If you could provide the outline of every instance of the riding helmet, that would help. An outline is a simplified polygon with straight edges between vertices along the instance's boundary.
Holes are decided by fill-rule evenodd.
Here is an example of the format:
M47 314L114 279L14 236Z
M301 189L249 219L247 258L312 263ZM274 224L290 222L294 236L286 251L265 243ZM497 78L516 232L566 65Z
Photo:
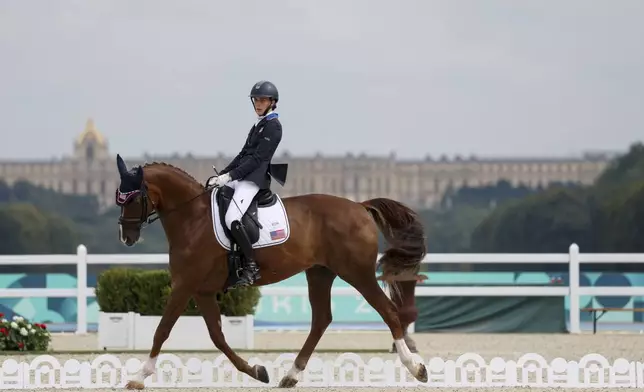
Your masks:
M263 80L256 83L252 88L249 97L253 98L256 97L265 97L272 98L276 103L279 99L279 93L276 87L272 82Z

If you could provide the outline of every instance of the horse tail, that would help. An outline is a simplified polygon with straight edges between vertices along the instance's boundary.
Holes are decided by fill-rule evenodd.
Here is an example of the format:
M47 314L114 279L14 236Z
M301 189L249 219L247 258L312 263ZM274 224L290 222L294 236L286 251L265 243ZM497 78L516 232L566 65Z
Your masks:
M423 225L417 213L403 204L394 200L386 198L375 198L359 203L364 206L371 215L390 246L377 263L376 270L383 266L382 279L386 284L388 280L395 280L395 275L406 274L416 275L420 269L420 265L427 252L426 245L426 238ZM407 277L405 280L414 278Z

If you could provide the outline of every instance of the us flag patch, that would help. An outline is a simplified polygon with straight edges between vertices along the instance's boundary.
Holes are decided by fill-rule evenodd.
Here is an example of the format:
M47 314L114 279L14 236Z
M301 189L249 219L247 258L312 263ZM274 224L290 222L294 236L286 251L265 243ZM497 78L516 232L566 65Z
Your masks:
M285 233L284 229L278 229L280 230L271 231L270 234L271 240L276 240L285 238Z

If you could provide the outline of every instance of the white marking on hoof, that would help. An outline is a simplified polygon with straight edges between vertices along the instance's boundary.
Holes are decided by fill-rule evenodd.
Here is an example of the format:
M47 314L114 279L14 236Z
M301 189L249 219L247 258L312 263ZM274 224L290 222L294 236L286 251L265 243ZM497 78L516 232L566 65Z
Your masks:
M292 365L292 366L288 372L287 373L286 377L288 377L297 381L299 373L301 373L301 370L297 369L298 368L294 365Z
M142 386L144 385L144 380L149 376L154 374L156 370L157 357L152 358L148 358L144 363L140 371L136 375L133 382L138 383Z
M398 354L404 366L409 370L412 375L416 378L418 377L421 369L421 363L417 363L413 356L404 339L393 340Z
M298 382L298 376L301 372L294 364L291 368L283 378L280 382L279 385L280 388L291 388L295 386Z

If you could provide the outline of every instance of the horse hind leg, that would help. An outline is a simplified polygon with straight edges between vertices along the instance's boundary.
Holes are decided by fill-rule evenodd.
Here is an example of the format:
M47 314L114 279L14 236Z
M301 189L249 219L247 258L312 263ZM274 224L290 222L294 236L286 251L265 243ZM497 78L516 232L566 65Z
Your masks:
M331 300L331 291L333 282L337 275L326 267L319 266L315 266L305 271L308 284L309 299L311 307L312 319L311 328L308 336L303 346L297 356L292 367L279 383L279 388L290 388L295 386L298 381L297 377L305 368L314 350L325 331L332 321Z
M416 343L408 333L408 329L411 323L415 322L418 315L418 311L415 304L415 290L417 282L409 280L410 281L395 281L389 282L390 287L395 286L400 295L392 295L391 298L397 308L397 313L403 330L404 340L412 353L417 353L418 351ZM397 351L394 343L392 343L391 353L396 353Z
M424 382L428 382L428 375L426 367L423 362L417 362L414 358L405 340L405 334L398 316L395 304L390 300L379 285L372 271L355 271L349 276L340 276L346 281L359 291L365 299L380 315L391 331L394 341L394 346L403 364L417 380Z

